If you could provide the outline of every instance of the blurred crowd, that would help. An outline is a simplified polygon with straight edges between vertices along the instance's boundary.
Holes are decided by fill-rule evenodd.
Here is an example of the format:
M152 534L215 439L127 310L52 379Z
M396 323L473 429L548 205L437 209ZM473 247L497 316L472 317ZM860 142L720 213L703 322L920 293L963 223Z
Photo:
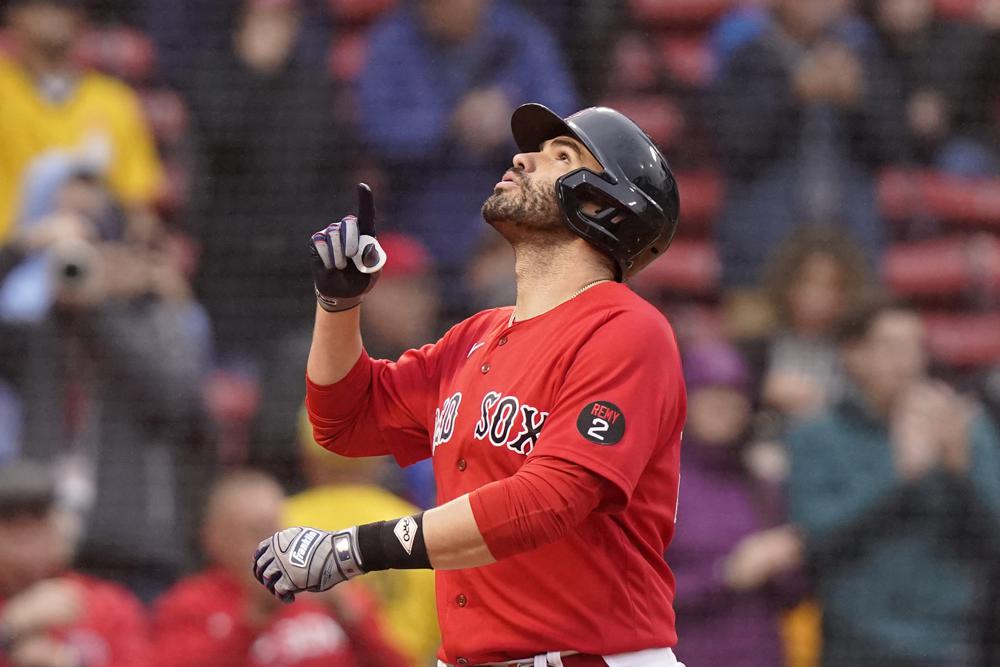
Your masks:
M351 211L357 181L373 185L387 267L363 308L364 339L371 356L389 358L434 339L463 316L514 300L512 252L480 218L480 207L514 155L508 117L517 104L536 100L565 115L586 105L609 104L634 117L663 148L680 180L682 223L673 248L632 285L670 317L682 347L689 398L677 535L667 557L677 577L678 657L691 666L986 667L1000 665L1000 80L1000 0L225 0L3 0L0 39L0 667L426 665L436 649L433 575L419 571L383 572L286 607L278 604L250 578L249 557L258 541L288 523L334 528L399 516L436 502L429 462L401 471L383 461L345 461L318 448L300 411L314 306L305 246L310 232Z

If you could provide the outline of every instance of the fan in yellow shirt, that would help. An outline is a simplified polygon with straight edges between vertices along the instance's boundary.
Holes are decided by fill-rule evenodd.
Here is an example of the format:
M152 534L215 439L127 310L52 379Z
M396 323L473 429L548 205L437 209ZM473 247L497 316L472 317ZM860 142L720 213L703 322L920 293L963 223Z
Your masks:
M377 479L385 464L384 459L348 459L322 449L313 439L311 427L303 409L299 422L299 440L304 473L311 487L286 501L284 525L307 525L326 530L335 530L347 525L358 525L415 514L419 509L379 486ZM383 625L390 640L417 665L431 664L440 640L436 616L434 573L429 570L389 570L370 574L356 581L369 587L382 605Z
M0 56L0 246L11 233L19 208L18 196L25 171L37 157L53 149L76 149L85 144L91 149L95 143L101 144L108 158L108 181L113 191L126 206L149 204L158 193L162 180L162 169L137 97L125 84L101 74L76 71L71 62L70 53L78 38L83 22L83 11L75 0L12 0L7 15L13 56Z

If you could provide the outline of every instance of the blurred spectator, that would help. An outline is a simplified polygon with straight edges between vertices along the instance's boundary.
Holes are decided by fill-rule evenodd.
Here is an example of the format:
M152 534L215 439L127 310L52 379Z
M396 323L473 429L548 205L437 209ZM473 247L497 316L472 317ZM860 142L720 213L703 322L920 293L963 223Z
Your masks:
M125 214L100 184L106 174L106 165L99 155L87 150L75 152L51 150L36 158L26 169L20 194L21 213L8 241L0 250L0 319L7 322L37 323L47 315L55 300L55 279L51 247L63 238L88 239L96 233L107 237L124 234Z
M402 233L391 232L379 235L379 240L390 259L379 276L378 293L366 298L362 316L362 324L366 349L373 358L396 359L408 349L422 345L438 336L438 320L440 305L433 264L426 248L416 239Z
M515 256L510 244L497 233L487 233L469 262L466 273L465 280L469 290L470 311L479 311L499 307L509 306L516 301L516 285L514 271Z
M249 560L261 539L281 528L284 494L277 482L264 472L235 471L217 481L210 492L202 530L202 543L209 568L180 582L159 600L155 608L152 664L156 667L259 667L278 665L285 667L402 667L406 661L383 641L368 597L350 584L320 595L302 596L290 605L284 605L254 580Z
M306 357L314 308L308 262L304 260L303 242L338 207L333 204L344 189L344 171L351 154L347 147L349 132L339 124L332 88L321 65L295 55L303 29L303 15L298 0L246 0L237 20L227 52L211 52L192 72L187 85L201 151L202 168L195 173L196 190L191 207L202 249L198 290L212 318L220 364L261 378L264 408L275 415L262 415L255 433L251 460L287 477L296 468L288 446L295 436L287 415L294 414L304 395L300 371L289 383L286 368L301 369Z
M842 359L853 387L837 406L790 434L793 462L790 484L792 518L803 532L823 610L823 664L862 667L961 667L979 664L979 623L986 617L985 587L1000 544L1000 442L991 424L966 399L927 375L927 353L923 323L915 312L887 301L868 301L846 316L838 334Z
M172 84L180 86L189 79L191 68L203 63L212 54L218 55L230 48L232 27L241 12L242 2L211 0L104 0L93 5L104 10L98 18L103 21L121 21L140 26L157 46L157 72ZM298 4L303 13L302 33L295 46L296 56L319 62L326 56L329 46L328 3L311 0L299 0Z
M341 192L347 132L337 125L332 89L322 68L293 57L301 26L301 14L296 0L246 0L234 30L230 49L224 53L213 53L192 72L187 86L204 165L195 178L201 185L192 207L203 248L199 289L213 319L220 356L245 356L258 361L282 335L308 328L312 314L308 267L303 268L301 242L333 211L335 196Z
M372 29L366 66L360 80L361 131L380 160L389 168L391 199L385 221L420 238L428 246L442 273L453 277L467 261L487 228L479 215L483 199L491 190L511 155L509 120L512 109L524 101L539 101L562 113L570 113L576 105L568 70L552 36L535 19L507 2L488 0L418 0L406 3ZM449 295L459 290L460 281L451 280L442 285Z
M775 418L766 437L779 436L785 421L809 416L839 399L844 384L833 336L835 327L845 312L858 302L868 285L868 275L861 250L838 230L827 228L807 228L795 233L778 251L765 269L765 285L776 319L777 328L766 341L762 359L762 402Z
M603 92L606 77L614 71L608 71L608 38L630 22L630 11L627 0L585 0L573 2L539 2L535 0L520 0L518 4L526 10L539 17L555 35L573 73L576 87L581 99L594 100Z
M727 343L699 343L687 349L684 360L689 410L682 451L683 481L678 509L680 519L669 557L677 580L676 610L678 615L679 655L687 664L735 667L774 667L782 663L777 621L781 608L794 602L799 586L795 574L801 558L801 542L794 528L783 523L783 512L777 490L751 478L741 460L749 429L751 413L749 369L737 351Z
M725 204L716 228L725 286L744 287L755 284L767 255L800 225L830 225L857 239L872 260L879 255L884 231L878 215L872 170L896 154L898 117L888 95L872 96L873 82L885 87L884 67L873 56L862 62L852 26L844 23L846 0L774 0L768 28L733 54L717 81L717 135L727 177Z
M299 418L299 447L303 471L309 485L308 489L289 498L286 502L282 525L309 525L324 530L337 530L336 526L360 525L414 514L420 510L382 487L388 473L396 468L385 459L373 458L350 459L330 453L315 442L307 415L303 409ZM373 573L357 581L375 595L380 604L380 613L387 636L407 657L412 665L426 665L432 660L440 642L435 603L434 573L426 570L388 570Z
M115 585L68 570L73 551L71 534L55 509L55 487L50 471L37 464L20 461L0 466L0 667L143 667L148 665L148 630L144 609L132 595Z
M98 146L109 161L109 183L119 199L128 207L148 205L158 195L162 176L152 137L147 129L136 95L122 83L97 73L79 71L70 56L85 23L81 0L9 0L6 14L11 56L0 56L0 164L0 243L6 240L19 214L21 181L30 163L42 153L55 148L71 149L85 143Z
M770 24L770 16L766 8L767 0L750 0L739 3L731 9L716 23L710 34L710 47L716 72L727 69L730 58L744 46L767 31Z
M936 18L933 0L871 0L871 11L880 47L889 67L887 73L899 82L888 87L872 82L878 89L901 93L906 123L905 159L912 164L934 167L963 175L984 175L998 172L998 159L976 140L984 110L978 107L979 88L986 83L977 79L985 45L983 31L977 26Z
M164 236L151 243L125 240L122 235L129 223L103 184L92 172L69 171L52 184L53 209L41 223L30 224L23 250L44 250L52 281L52 301L40 321L8 326L3 332L0 369L22 398L24 455L60 463L60 482L84 522L79 564L83 569L124 582L146 599L168 584L188 559L192 512L198 501L199 479L212 461L198 439L200 419L200 385L207 352L207 329L202 311L191 298L187 282L166 252Z

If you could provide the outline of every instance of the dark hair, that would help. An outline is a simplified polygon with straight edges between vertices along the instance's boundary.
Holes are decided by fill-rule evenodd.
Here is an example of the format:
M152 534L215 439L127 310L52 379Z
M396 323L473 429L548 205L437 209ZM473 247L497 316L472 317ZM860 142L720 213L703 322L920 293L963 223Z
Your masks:
M917 311L904 301L887 294L879 293L865 297L848 309L835 328L834 335L836 342L842 345L857 342L864 338L870 333L876 322L880 317L888 313L903 313L916 315Z
M842 232L826 226L807 226L795 232L774 253L765 267L763 285L780 323L787 324L789 320L788 305L790 289L797 283L795 279L809 259L817 255L831 258L841 269L846 304L854 304L870 285L870 275L862 251L856 243Z

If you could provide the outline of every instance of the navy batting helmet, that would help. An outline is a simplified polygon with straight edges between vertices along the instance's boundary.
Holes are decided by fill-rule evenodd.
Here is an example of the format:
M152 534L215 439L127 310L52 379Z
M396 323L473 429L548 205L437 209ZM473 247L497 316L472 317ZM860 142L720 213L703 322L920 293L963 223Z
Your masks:
M564 119L543 105L530 103L516 108L511 119L513 137L521 152L537 152L544 142L558 136L570 136L585 145L601 164L603 172L597 173L587 168L576 169L560 177L556 183L558 199L569 228L615 261L618 281L622 281L634 275L667 249L676 230L679 212L679 194L675 179L664 156L643 130L625 115L607 107L593 107L582 110ZM602 208L593 214L582 211L583 202L595 203Z

